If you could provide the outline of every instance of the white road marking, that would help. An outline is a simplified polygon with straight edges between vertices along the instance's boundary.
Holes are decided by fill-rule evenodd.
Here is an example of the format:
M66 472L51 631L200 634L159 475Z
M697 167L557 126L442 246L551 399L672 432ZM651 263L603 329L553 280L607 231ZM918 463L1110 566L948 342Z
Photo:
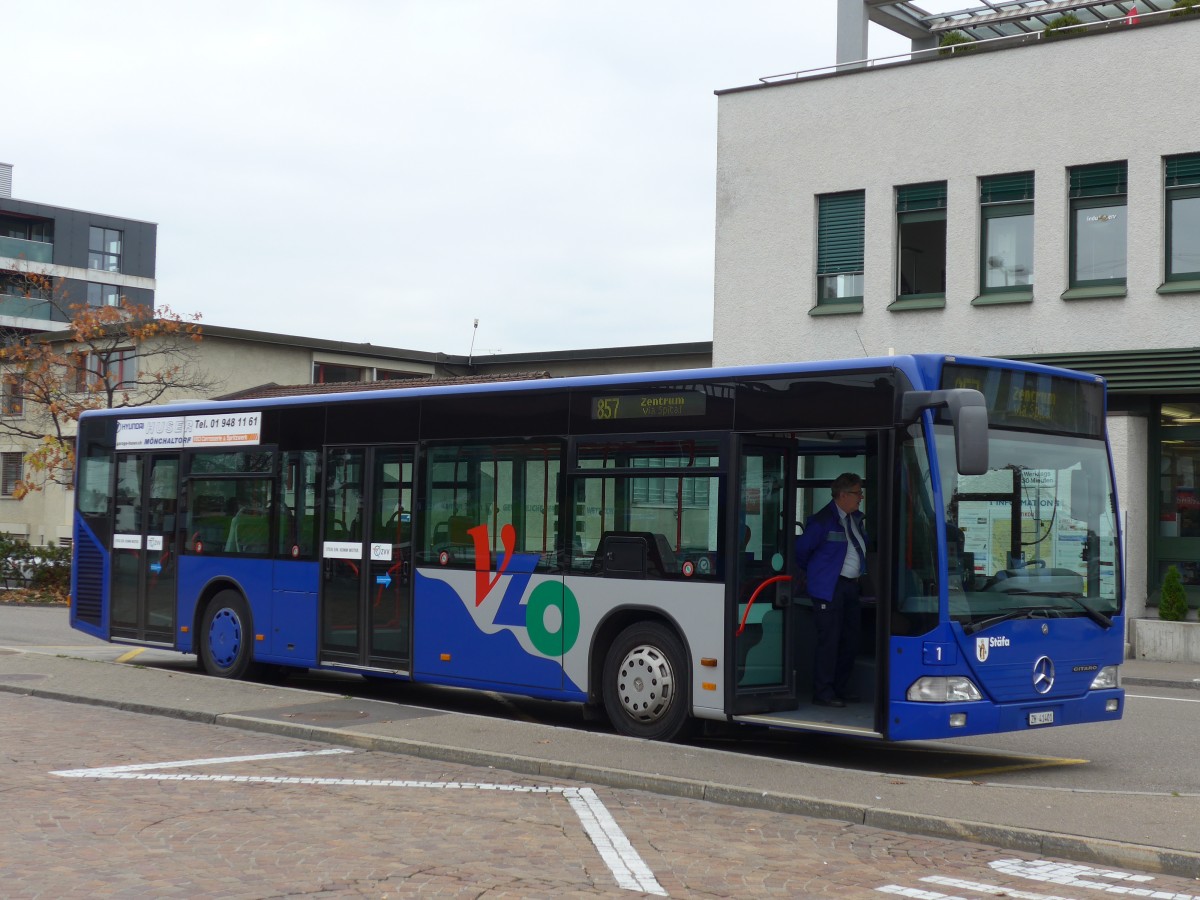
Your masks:
M1048 882L1069 887L1082 887L1126 896L1160 898L1164 900L1197 900L1196 895L1156 890L1146 887L1129 887L1129 883L1145 885L1154 880L1153 876L1139 875L1118 871L1097 869L1082 865L1040 860L1007 859L989 863L992 868L1003 873L1031 880ZM1109 879L1104 881L1091 880L1096 878ZM1113 885L1113 881L1122 883Z
M567 788L562 792L575 811L593 843L623 889L665 896L665 892L657 882L652 872L645 863L592 789L588 788L577 789Z
M1150 898L1157 900L1200 900L1196 895L1157 890L1147 885L1154 880L1154 876L1134 874L1115 870L1104 870L1082 865L1044 860L1003 859L991 862L990 868L1006 875L1071 888L1080 888L1129 897ZM1015 900L1073 900L1062 895L1035 893L1018 889L942 876L929 876L920 878L921 883L988 896L1011 898ZM923 900L966 900L961 896L891 884L875 888L877 892Z
M51 775L70 778L271 784L439 789L446 790L474 790L563 796L576 814L589 838L622 889L663 896L667 894L593 790L589 788L579 788L459 782L432 782L408 780L236 775L207 775L183 773L168 773L160 770L213 765L352 753L348 748L203 759L55 771Z
M914 900L966 900L966 898L913 888L904 887L897 885L886 885L875 889L877 892L910 898Z
M1036 893L1010 888L997 886L940 876L921 878L921 882L936 884L943 887L955 888L991 896L1000 896L1017 900L1070 900L1062 896Z
M179 761L57 771L50 773L63 777L77 777L108 778L115 777L114 773L122 773L220 764L294 758L306 756L318 756L353 753L351 749L329 749L318 751L300 751L232 757L196 759Z

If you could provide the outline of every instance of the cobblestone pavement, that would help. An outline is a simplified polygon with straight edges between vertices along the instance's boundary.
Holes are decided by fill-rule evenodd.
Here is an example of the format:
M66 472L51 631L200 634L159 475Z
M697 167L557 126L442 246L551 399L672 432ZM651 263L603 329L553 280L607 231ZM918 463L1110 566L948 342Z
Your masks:
M125 897L440 897L516 898L659 895L708 898L904 896L918 898L1005 896L1021 898L1200 897L1200 883L1172 877L1105 872L972 844L916 837L871 828L643 793L516 776L510 773L374 752L351 752L266 734L0 693L0 795L6 826L0 834L0 894L6 898Z

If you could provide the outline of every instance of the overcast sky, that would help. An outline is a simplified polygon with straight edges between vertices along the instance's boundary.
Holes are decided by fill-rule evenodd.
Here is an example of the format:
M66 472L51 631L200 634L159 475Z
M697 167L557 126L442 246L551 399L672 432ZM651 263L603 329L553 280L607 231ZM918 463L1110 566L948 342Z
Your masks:
M6 4L4 66L10 89L0 160L14 164L13 197L158 223L158 302L210 324L464 354L473 341L476 354L711 340L717 90L754 83L762 76L833 64L837 0L344 0L334 2L218 0L196 3L57 1ZM908 42L871 26L871 57L903 52Z

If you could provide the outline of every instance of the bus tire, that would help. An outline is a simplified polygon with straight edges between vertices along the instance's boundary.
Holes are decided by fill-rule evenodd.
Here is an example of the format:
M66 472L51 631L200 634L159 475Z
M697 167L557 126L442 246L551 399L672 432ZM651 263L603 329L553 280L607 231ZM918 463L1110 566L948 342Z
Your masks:
M201 621L199 657L204 671L211 676L232 679L242 679L252 673L253 633L250 612L244 597L236 590L226 589L216 594L207 604Z
M620 633L609 649L605 659L602 694L605 709L613 726L619 733L647 739L669 741L682 736L689 721L689 677L683 645L672 629L658 622L641 622L630 626Z

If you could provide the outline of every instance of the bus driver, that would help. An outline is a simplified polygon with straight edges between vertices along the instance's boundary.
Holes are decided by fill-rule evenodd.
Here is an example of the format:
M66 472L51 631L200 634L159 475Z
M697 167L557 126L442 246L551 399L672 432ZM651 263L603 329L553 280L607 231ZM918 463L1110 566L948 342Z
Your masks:
M816 626L816 647L814 664L813 701L814 705L840 708L859 699L849 687L858 648L861 615L859 577L866 573L866 533L863 514L859 510L863 494L861 477L848 471L838 476L831 485L832 501L809 518L804 531L795 544L795 561L807 574L808 591L813 600L813 613Z

